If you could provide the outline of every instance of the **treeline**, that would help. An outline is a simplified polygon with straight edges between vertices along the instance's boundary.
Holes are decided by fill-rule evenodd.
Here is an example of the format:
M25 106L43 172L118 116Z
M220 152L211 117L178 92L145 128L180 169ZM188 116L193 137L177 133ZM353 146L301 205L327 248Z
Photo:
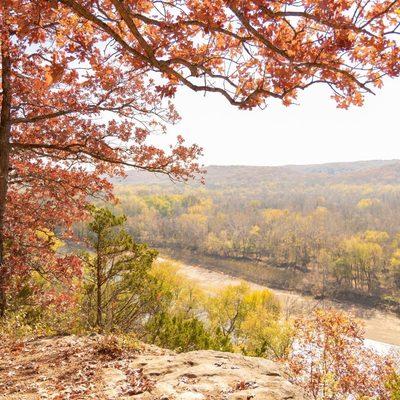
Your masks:
M193 188L178 186L120 186L117 191L120 202L117 207L126 214L130 233L138 240L149 243L153 246L187 250L213 256L246 260L265 266L266 270L275 269L281 278L271 284L312 293L321 296L365 296L383 299L394 304L399 300L400 287L400 186L392 185L299 185L286 183L280 185L276 183L250 188L237 187Z

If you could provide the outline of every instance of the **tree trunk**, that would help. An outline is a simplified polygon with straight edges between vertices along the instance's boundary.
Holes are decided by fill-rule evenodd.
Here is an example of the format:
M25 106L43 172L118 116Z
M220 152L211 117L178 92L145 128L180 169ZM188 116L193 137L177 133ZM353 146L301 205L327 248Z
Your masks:
M98 235L96 247L96 292L97 302L96 306L97 306L96 326L102 333L103 329L103 320L102 316L103 312L102 295L102 261L101 236L101 232L99 232Z
M100 333L101 332L103 328L102 313L103 313L102 306L102 295L101 274L101 267L99 262L98 261L97 270L97 285L96 290L97 288L97 311L96 326L100 329Z
M9 155L9 151L11 124L11 61L8 49L9 39L9 28L6 20L7 16L5 1L3 0L2 4L3 10L3 14L1 38L1 52L2 74L2 99L0 119L0 317L4 317L6 306L7 267L4 258L4 226L6 201L8 186L8 177L10 164Z

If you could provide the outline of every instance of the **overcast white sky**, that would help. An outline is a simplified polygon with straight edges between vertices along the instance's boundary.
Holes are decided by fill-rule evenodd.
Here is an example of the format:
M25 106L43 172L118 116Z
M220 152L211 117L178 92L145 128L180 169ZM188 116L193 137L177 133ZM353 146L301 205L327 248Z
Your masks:
M300 164L377 159L391 159L400 158L400 103L399 99L400 89L400 79L387 81L385 87L377 92L377 96L368 96L362 108L352 108L346 111L337 109L335 102L331 99L329 90L323 87L312 88L302 94L298 104L287 108L273 100L266 110L241 111L233 107L217 95L194 93L186 89L180 91L174 101L183 120L171 130L175 133L182 133L189 142L195 142L203 147L205 155L203 161L205 165L215 164L220 165L269 165Z

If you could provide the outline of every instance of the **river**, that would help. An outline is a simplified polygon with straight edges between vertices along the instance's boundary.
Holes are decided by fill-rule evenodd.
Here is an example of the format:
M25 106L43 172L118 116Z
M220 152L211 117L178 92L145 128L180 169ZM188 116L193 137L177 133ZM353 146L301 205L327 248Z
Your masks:
M282 290L278 290L267 288L274 292L279 299L283 307L285 313L293 315L308 312L314 308L323 306L341 309L351 313L364 324L365 330L366 344L382 352L386 352L396 348L400 350L400 318L391 313L355 305L327 300L319 301L311 297L292 292ZM178 261L180 265L180 272L189 279L194 281L207 292L211 293L225 286L237 284L244 280L215 269L216 266L200 264L192 265L187 262ZM251 287L255 289L264 289L268 287L246 280Z

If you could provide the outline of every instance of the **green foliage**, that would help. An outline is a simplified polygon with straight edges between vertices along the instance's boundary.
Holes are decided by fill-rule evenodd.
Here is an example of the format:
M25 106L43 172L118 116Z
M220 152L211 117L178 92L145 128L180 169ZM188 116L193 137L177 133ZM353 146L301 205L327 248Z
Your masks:
M158 286L158 296L160 304L163 304L164 309L167 308L177 314L182 314L187 316L191 316L201 314L204 307L205 297L204 292L200 289L196 283L184 277L179 271L179 264L168 260L154 262L151 272L152 276L156 279Z
M9 339L18 340L22 338L33 337L41 333L41 329L38 329L38 326L28 319L25 312L21 311L15 311L7 314L5 318L2 318L0 322L0 338L5 340Z
M180 352L204 349L212 349L226 351L231 350L229 339L217 335L213 335L206 327L204 323L195 317L184 314L178 314L172 315L168 313L160 313L150 320L146 327L148 332L150 342L162 347L169 348Z
M267 290L257 291L252 291L250 287L246 282L239 285L228 286L209 300L208 309L208 314L212 325L221 329L222 333L227 336L232 334L237 335L241 335L245 325L250 323L249 318L253 317L264 324L271 320L276 319L279 314L279 303L271 292Z
M294 331L292 324L288 321L279 321L281 320L270 321L265 325L256 320L254 315L253 317L248 319L250 323L245 326L244 331L246 340L245 345L242 349L243 352L248 355L260 357L265 357L280 360L286 358L293 342Z
M227 287L220 292L209 296L192 281L183 277L179 272L179 265L168 260L156 260L157 252L148 248L145 244L137 244L125 227L127 219L124 215L116 215L107 208L90 207L92 218L86 228L81 227L81 234L87 245L87 250L78 252L84 266L82 283L77 282L74 302L81 305L80 309L72 307L59 313L53 308L40 309L29 304L30 292L29 283L22 287L19 297L20 304L25 303L25 314L15 315L2 327L3 334L11 334L13 323L17 328L17 334L23 336L29 335L63 333L81 333L85 331L97 331L117 334L121 337L134 334L136 338L179 351L210 349L226 351L238 351L252 355L283 358L291 339L291 332L288 324L281 321L280 306L274 295L268 290L253 290L246 283ZM199 216L198 211L209 209L212 205L209 201L197 202L187 200L191 210L187 214L191 225ZM122 346L108 335L100 351L111 353L119 352ZM259 228L254 224L250 231L255 238L259 233ZM39 275L35 275L38 284L46 286L46 281Z
M208 298L202 290L193 282L183 277L179 272L179 264L164 260L154 264L152 273L159 283L160 297L160 307L163 311L153 317L146 326L148 340L157 344L180 351L202 348L206 348L224 351L238 351L251 355L279 358L284 357L291 343L292 334L289 323L282 322L280 316L280 305L274 295L268 290L252 290L248 284L229 286Z
M146 244L136 244L123 226L126 221L126 216L116 216L108 209L91 207L92 220L88 225L88 244L91 251L81 252L81 258L85 265L84 284L85 295L84 300L84 313L87 317L87 323L89 327L95 327L101 330L112 330L117 328L121 330L130 330L143 318L150 312L156 300L157 292L157 286L155 281L149 273L154 259L157 255L156 251L148 248Z
M270 290L252 290L248 284L243 283L235 286L228 286L209 300L207 307L208 316L212 329L231 341L237 349L249 355L283 358L286 354L291 344L292 332L290 324L281 320L280 315L280 306L278 301Z
M150 319L146 326L147 340L158 345L180 351L186 351L198 349L212 349L224 351L228 351L232 349L229 337L225 337L219 330L212 330L204 320L205 308L205 294L195 283L184 277L179 273L179 264L166 260L156 262L153 266L152 274L156 279L158 283L159 297L159 312Z
M0 331L2 336L27 337L65 333L85 333L100 329L109 333L99 347L99 352L106 356L118 353L128 346L136 348L138 339L178 351L187 351L203 349L212 349L222 351L235 351L250 355L277 358L284 358L291 343L292 333L290 323L281 320L280 306L274 295L269 290L253 290L245 283L235 286L228 286L220 292L209 296L192 281L183 277L179 271L179 264L166 260L152 261L153 253L147 254L147 247L140 247L145 253L137 253L137 245L129 237L120 225L125 218L116 217L108 210L95 209L94 219L91 223L89 233L94 253L85 252L80 255L86 264L83 287L76 294L76 302L82 304L81 309L72 307L59 314L55 308L49 307L43 310L32 307L25 307L26 313L14 314L3 322ZM101 326L97 325L98 311L96 292L97 267L103 268L99 271L108 278L101 281ZM109 264L105 262L116 254L116 249L123 250L117 253L121 258ZM133 248L136 252L126 261L125 257ZM97 263L100 255L102 263Z
M22 307L17 310L9 310L5 317L0 320L0 336L14 340L33 338L40 336L48 336L70 334L78 334L85 333L80 312L76 306L67 308L61 310L57 305L52 305L44 307L39 305L27 306Z

